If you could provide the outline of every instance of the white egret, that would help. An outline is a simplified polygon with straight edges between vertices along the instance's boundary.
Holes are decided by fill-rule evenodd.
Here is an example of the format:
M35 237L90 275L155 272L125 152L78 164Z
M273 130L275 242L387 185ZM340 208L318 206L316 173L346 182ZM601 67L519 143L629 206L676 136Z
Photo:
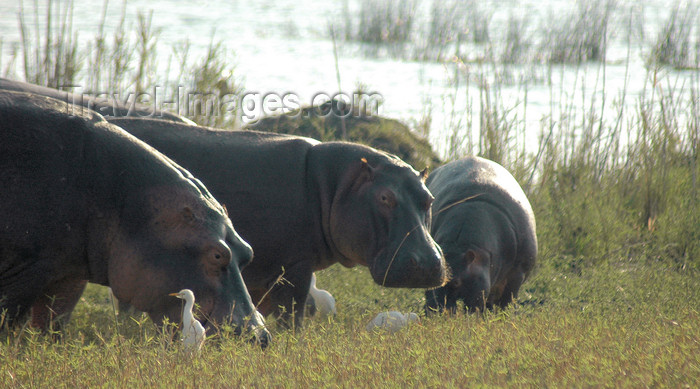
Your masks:
M377 329L384 329L392 333L397 331L411 323L419 320L419 317L413 312L405 314L397 311L380 312L376 317L369 322L366 328L369 331Z
M185 300L185 305L182 314L182 326L181 330L183 343L186 350L193 350L200 351L204 342L206 337L204 328L200 322L196 319L195 319L192 311L195 303L195 297L193 292L189 289L183 289L177 293L172 293L169 295Z
M309 291L309 295L313 300L313 304L315 307L318 314L323 317L336 314L335 299L328 291L316 288L316 278L314 273L312 276Z

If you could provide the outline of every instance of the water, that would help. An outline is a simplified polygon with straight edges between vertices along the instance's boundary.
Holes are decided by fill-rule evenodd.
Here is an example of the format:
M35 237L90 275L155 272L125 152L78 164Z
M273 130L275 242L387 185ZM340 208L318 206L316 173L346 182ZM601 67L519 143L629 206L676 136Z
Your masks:
M446 139L457 121L472 124L463 137L474 136L479 128L480 97L477 82L478 74L486 74L491 83L502 85L500 102L522 129L521 142L529 151L537 147L537 138L545 129L543 118L561 118L563 109L572 104L579 107L593 104L606 115L606 120L616 120L615 102L625 93L624 105L633 112L637 96L650 87L649 74L644 65L644 59L661 25L669 13L672 3L658 0L643 3L619 1L614 32L604 68L598 62L577 66L514 66L507 69L513 82L497 82L492 79L495 72L488 64L468 63L460 65L394 59L390 57L367 57L359 45L339 41L339 66L342 91L352 91L358 82L382 96L381 115L397 118L409 123L417 122L429 112L432 116L430 140L443 156L447 151ZM191 41L191 55L203 55L214 34L216 40L222 40L229 51L229 61L236 65L235 74L243 77L247 93L294 93L306 105L321 91L331 95L338 91L333 45L328 32L329 23L341 23L345 5L352 13L360 7L360 1L319 1L303 0L266 2L227 0L192 1L158 0L128 2L125 9L126 25L135 30L137 13L153 10L153 26L160 29L158 44L159 73L155 78L160 80L173 46L186 39ZM509 15L528 15L531 34L549 20L576 8L576 2L559 0L531 1L480 1L480 8L491 15L490 32L495 42L505 29ZM20 39L17 18L19 2L0 0L0 34L5 62ZM102 6L94 1L74 0L74 27L83 41L92 39L98 30ZM697 82L696 71L664 71L658 75L657 85L667 86ZM123 3L114 1L109 6L105 25L107 35L119 22ZM644 41L635 38L627 45L625 26L630 14L644 36ZM34 28L32 2L25 2L25 20ZM419 3L419 15L426 15L431 2L424 0ZM39 15L45 14L45 2L41 1ZM455 86L455 65L460 81Z

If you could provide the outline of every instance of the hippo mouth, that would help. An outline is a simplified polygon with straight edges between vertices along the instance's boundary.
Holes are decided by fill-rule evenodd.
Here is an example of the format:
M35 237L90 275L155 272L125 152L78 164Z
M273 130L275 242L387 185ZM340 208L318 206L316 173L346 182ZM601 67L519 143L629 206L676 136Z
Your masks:
M259 312L255 311L253 315L242 320L234 320L233 311L225 322L232 326L233 328L232 332L235 337L240 337L245 339L252 344L257 344L263 349L267 348L267 347L271 341L271 336L264 323L264 319ZM209 323L209 328L202 322L207 332L212 331L217 331L220 327L215 323Z
M253 315L242 320L237 320L232 309L229 313L224 315L214 316L222 312L217 310L218 306L214 306L207 315L202 313L200 322L204 327L208 335L218 332L222 327L222 325L226 325L231 326L233 335L237 337L250 337L250 342L259 344L262 348L266 348L271 340L271 337L264 323L264 319L260 313L255 311ZM257 326L254 321L258 322Z
M444 261L437 261L433 264L425 263L419 255L408 253L399 253L401 246L395 250L391 251L391 256L388 255L389 251L385 249L380 250L374 257L369 269L374 281L379 285L386 287L411 288L431 288L440 287L446 284L450 278L449 269L445 266Z

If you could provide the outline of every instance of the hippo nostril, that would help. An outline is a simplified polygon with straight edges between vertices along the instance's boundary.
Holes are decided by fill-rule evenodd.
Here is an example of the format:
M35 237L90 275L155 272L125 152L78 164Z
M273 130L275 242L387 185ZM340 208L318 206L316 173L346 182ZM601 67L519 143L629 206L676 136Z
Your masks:
M271 341L271 337L270 333L266 330L262 330L257 333L254 339L255 342L259 344L262 350L266 349Z
M271 335L265 327L257 327L255 328L250 328L247 332L246 338L248 342L259 345L263 349L267 348L271 341Z
M417 259L416 258L412 256L411 258L410 256L410 265L417 268L419 264Z

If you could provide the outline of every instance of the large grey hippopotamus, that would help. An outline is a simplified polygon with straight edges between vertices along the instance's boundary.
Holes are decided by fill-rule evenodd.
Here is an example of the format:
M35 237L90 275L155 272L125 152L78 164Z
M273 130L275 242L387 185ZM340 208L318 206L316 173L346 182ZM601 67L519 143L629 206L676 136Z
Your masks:
M433 198L424 184L424 176L396 157L359 144L336 142L320 143L309 138L252 131L224 131L159 120L130 118L112 118L112 122L153 146L184 166L204 182L216 197L225 205L236 228L255 251L255 261L243 270L243 276L252 297L263 314L278 313L286 325L291 325L290 315L294 314L295 324L301 325L312 273L338 262L346 266L366 265L375 282L383 286L425 288L441 286L446 282L446 269L443 254L429 234L430 208Z
M19 81L12 80L0 77L0 89L31 93L53 98L64 102L70 104L70 114L79 114L86 110L93 110L105 117L149 117L172 121L194 124L192 121L181 116L171 113L139 104L134 101L126 102L121 100L119 96L103 94L98 96L71 93L55 89Z
M117 297L148 313L157 324L165 318L177 323L181 314L181 302L168 294L187 287L195 292L204 324L211 329L215 323L227 323L253 331L263 346L270 339L264 323L255 310L239 271L252 260L252 249L236 234L224 209L192 175L152 148L90 111L78 115L66 104L54 99L25 93L0 91L0 245L0 307L6 323L25 317L31 311L32 325L45 329L51 325L65 323L88 282L110 286Z
M535 218L530 204L520 186L507 170L495 162L477 157L469 157L440 166L427 178L427 186L435 198L432 208L433 216L431 230L432 235L443 250L452 274L452 280L443 287L426 291L426 311L456 310L457 301L461 299L470 311L498 306L503 308L517 296L519 288L535 264L537 253L537 244Z

